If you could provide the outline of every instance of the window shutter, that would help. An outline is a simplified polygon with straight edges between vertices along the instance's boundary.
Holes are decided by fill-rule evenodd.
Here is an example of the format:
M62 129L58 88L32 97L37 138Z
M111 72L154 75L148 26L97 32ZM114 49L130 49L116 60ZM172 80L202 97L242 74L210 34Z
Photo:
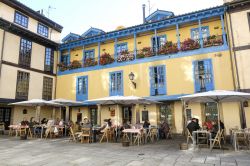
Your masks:
M165 95L166 93L166 75L165 66L159 66L157 67L157 71L158 77L157 75L158 83L158 94L161 95Z
M200 92L201 89L199 77L198 61L193 61L193 72L194 82L195 88L195 92Z
M150 95L153 96L155 95L155 87L154 72L154 67L150 67L149 70L151 71L149 71L150 85Z
M214 86L213 73L213 68L211 59L206 59L208 60L204 60L205 77L205 83L206 91L209 91L214 90Z
M80 76L82 77L77 77L76 84L76 100L79 101L83 101L88 99L88 76ZM83 87L79 88L82 90L79 91L78 85L79 86L79 81L81 81L81 84L80 85Z

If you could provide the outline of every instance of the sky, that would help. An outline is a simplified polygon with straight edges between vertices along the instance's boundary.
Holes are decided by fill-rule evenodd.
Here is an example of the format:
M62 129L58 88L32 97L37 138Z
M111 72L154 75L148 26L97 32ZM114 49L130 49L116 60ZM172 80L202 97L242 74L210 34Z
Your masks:
M146 16L158 9L163 10L172 11L176 15L182 14L199 10L217 6L223 4L223 0L149 0L84 0L18 0L22 3L36 11L43 9L45 16L51 19L64 27L61 35L61 39L71 32L81 35L90 28L93 27L101 29L107 32L115 30L119 26L129 27L136 25L141 24L143 19L142 14L142 4L146 4Z

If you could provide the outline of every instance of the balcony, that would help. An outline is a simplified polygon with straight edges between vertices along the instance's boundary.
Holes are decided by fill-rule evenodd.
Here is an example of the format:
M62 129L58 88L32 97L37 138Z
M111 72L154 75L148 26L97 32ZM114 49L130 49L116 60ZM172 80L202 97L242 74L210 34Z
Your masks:
M115 54L104 53L100 55L99 64L98 62L98 58L89 58L82 61L73 60L70 64L66 64L62 63L58 64L59 70L62 71L71 70L81 68L88 68L96 66L107 66L113 64L119 64L132 62L141 60L156 56L170 56L170 57L180 53L185 53L191 51L203 49L208 49L206 48L220 46L224 45L223 39L222 35L216 35L218 36L213 35L208 37L196 40L191 39L187 39L180 43L179 48L177 43L174 43L170 41L167 42L162 46L158 48L144 47L143 49L134 51L123 51L119 53L118 53L116 57Z

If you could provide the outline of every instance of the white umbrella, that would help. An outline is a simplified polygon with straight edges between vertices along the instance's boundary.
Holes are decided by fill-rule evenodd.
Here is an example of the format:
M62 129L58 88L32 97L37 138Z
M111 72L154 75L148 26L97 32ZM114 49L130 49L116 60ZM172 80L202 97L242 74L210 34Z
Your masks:
M218 115L218 124L220 130L220 110L219 103L224 102L234 102L236 101L240 102L250 100L250 93L246 93L233 91L219 90L213 90L215 91L211 91L199 93L188 95L180 97L184 102L201 102L199 103L213 102L217 103Z
M10 105L26 106L31 107L36 107L36 119L39 118L38 120L40 123L40 107L43 106L48 106L59 107L63 105L56 103L49 101L48 101L41 99L30 99L32 100L17 102L9 104Z
M133 96L109 96L111 97L107 97L96 99L84 101L87 102L93 102L97 104L105 105L120 104L128 105L131 104L146 104L157 103L161 103L159 102L147 99L141 97ZM84 105L84 102L83 103Z
M51 102L57 103L61 104L65 106L73 106L82 104L82 102L74 101L75 100L71 100L59 98L57 99L51 100Z

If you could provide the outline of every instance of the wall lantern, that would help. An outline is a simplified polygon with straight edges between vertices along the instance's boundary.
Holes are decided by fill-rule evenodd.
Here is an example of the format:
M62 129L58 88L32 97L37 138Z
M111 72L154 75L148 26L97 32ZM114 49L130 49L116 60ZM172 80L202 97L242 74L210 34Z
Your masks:
M133 84L135 89L136 89L136 83L133 81L135 76L133 72L132 71L129 75L129 78Z

